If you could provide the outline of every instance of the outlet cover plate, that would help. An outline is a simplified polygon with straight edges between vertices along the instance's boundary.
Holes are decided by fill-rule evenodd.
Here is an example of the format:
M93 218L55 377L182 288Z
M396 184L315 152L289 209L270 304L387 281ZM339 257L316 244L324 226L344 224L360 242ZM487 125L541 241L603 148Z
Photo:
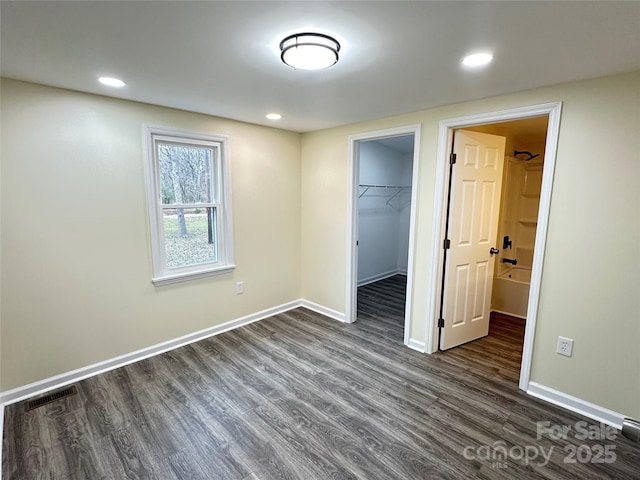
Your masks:
M572 355L573 339L568 338L559 336L557 346L557 353L569 357Z

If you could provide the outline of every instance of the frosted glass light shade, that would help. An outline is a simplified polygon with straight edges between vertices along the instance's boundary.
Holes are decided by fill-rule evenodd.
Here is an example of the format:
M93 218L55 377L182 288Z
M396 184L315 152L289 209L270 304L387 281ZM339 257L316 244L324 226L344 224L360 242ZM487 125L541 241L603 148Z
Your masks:
M281 58L284 63L295 69L308 70L315 70L327 68L335 64L339 58L338 53L340 49L340 44L334 39L326 35L315 33L302 33L289 36L280 43Z

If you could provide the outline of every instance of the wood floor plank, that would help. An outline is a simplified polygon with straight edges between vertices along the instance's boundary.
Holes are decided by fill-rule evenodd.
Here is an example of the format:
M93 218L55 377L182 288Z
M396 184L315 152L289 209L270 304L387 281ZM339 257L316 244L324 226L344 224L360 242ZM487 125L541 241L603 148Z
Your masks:
M426 356L403 346L406 277L396 276L358 288L358 322L347 326L302 307L79 382L79 394L25 413L20 402L5 409L2 473L7 480L56 479L90 480L151 479L168 480L197 479L251 480L380 479L636 479L640 478L640 447L618 435L614 440L579 439L574 432L561 439L537 436L538 422L572 426L585 418L530 397L517 388L525 321L493 313L488 336L446 352ZM616 462L602 463L585 462L567 463L567 448L594 450L605 444L614 448ZM550 451L548 464L516 455L526 447ZM500 458L501 447L515 454Z
M252 417L252 423L259 425L265 431L270 431L274 437L278 439L278 443L284 443L292 452L297 462L301 462L309 469L313 470L310 478L327 478L354 479L358 478L353 472L343 466L339 460L318 445L314 438L309 435L301 436L298 428L287 416L282 414L272 403L268 403L254 410Z
M197 459L192 455L186 452L182 451L165 458L165 468L163 471L168 467L172 475L181 480L204 480L209 478L204 471L201 470Z

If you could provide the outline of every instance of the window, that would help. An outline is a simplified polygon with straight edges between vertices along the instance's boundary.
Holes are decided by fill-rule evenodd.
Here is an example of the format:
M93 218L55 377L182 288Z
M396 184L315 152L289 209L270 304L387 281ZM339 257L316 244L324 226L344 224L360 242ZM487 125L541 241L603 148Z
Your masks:
M230 193L227 138L153 126L145 125L144 129L147 183L153 265L153 284L160 285L227 272L234 268L233 259Z

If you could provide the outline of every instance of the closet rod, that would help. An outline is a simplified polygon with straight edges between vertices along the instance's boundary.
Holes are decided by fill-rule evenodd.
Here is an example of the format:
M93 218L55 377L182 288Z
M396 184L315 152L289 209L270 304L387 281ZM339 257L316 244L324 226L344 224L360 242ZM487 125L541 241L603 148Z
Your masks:
M396 197L398 194L404 190L410 190L412 185L371 185L364 183L366 184L359 184L360 188L365 188L358 196L359 199L372 188L382 188L388 190L398 190L390 197L392 198ZM387 200L387 206L389 203Z
M384 185L362 184L358 186L365 189L359 194L359 198L360 198L367 193L369 189L373 188L390 189L394 189L398 191L390 198L392 198L396 196L403 190L411 189L411 186L404 186Z
M385 188L396 189L401 188L405 189L407 188L411 188L411 186L390 185L379 185L365 184L361 184L358 186L365 188Z

